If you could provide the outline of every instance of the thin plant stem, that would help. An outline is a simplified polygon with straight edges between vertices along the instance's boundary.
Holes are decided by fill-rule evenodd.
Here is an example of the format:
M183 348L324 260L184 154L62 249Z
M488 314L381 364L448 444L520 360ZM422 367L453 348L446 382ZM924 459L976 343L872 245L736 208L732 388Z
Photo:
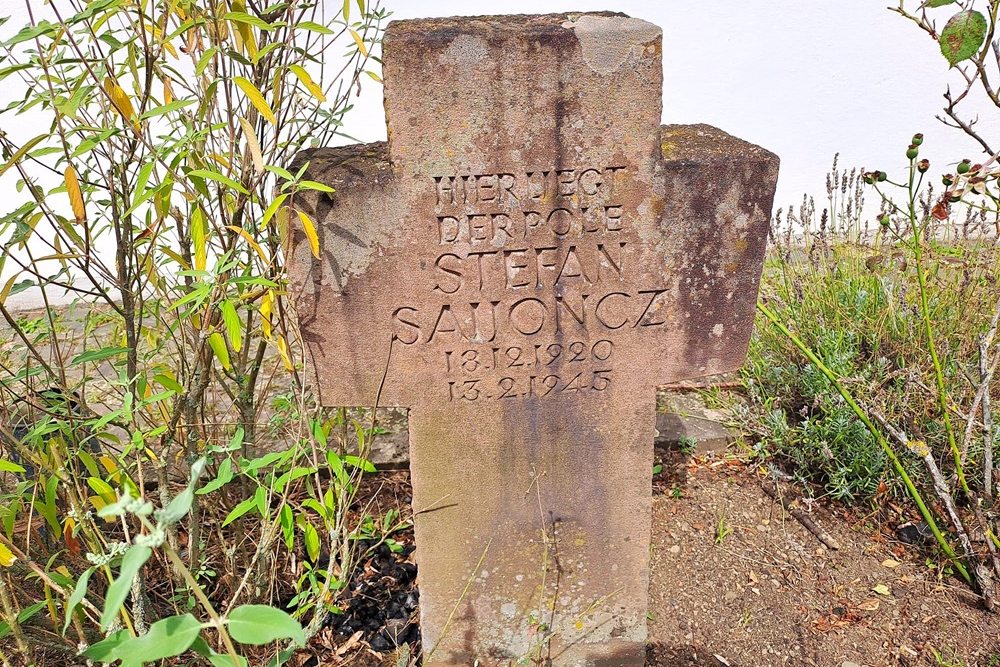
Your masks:
M880 430L840 381L836 374L794 333L762 302L758 301L757 308L779 331L789 339L810 362L814 364L834 387L876 440L880 447L885 453L931 531L941 549L952 561L963 579L969 584L973 584L971 576L938 526L936 521L902 463Z

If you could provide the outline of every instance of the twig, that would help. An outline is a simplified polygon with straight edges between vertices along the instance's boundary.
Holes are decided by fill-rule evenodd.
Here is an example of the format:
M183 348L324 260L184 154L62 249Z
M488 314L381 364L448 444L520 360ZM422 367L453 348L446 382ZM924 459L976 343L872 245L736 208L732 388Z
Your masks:
M984 420L986 419L989 408L988 404L990 387L992 377L1000 363L1000 353L994 358L991 365L988 361L989 357L988 350L991 347L1000 322L1000 300L998 300L991 320L990 327L985 335L980 338L980 357L979 361L980 379L980 384L968 413L962 448L962 459L964 463L971 441L975 419L975 413L984 399L988 402L984 409ZM986 485L986 496L990 498L990 482L987 478ZM992 452L988 451L986 455L992 465ZM986 462L984 458L984 467Z
M974 578L988 610L993 611L996 607L996 603L993 574L983 565L974 549L947 483L932 453L925 443L911 440L906 434L888 422L880 412L874 409L868 410L882 426L889 435L903 446L922 459L933 481L933 487L939 499L945 507L971 570L971 574Z
M992 367L987 368L988 350L989 343L986 338L980 338L980 356L979 360L982 379L982 427L984 458L983 468L984 472L984 497L991 502L993 498L993 428L990 400L990 387L993 375L1000 357L1000 353L997 354ZM996 332L996 318L990 333ZM996 312L1000 315L1000 306Z
M773 487L765 483L761 485L764 492L781 506L783 510L789 514L794 518L805 528L816 537L819 541L832 550L838 550L841 548L838 542L827 532L822 528L805 512L786 500L779 492L777 483L775 480Z

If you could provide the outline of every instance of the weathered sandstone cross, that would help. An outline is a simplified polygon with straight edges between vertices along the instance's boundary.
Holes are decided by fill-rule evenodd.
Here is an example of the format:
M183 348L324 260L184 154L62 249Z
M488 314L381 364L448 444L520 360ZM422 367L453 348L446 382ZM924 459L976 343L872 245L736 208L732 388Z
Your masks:
M294 238L290 264L300 315L323 404L408 407L424 664L457 666L527 664L598 666L643 665L646 626L655 386L737 368L743 361L750 333L777 171L775 156L707 126L661 127L661 30L642 20L604 13L399 21L389 24L383 48L388 143L306 151L310 177L335 187L336 193L298 196L295 205L317 219L322 259L315 260L302 233Z

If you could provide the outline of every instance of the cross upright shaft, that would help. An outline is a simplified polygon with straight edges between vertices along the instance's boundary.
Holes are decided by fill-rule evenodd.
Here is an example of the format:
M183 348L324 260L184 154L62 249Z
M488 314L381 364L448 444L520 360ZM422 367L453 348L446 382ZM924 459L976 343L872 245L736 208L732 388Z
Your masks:
M659 27L620 14L591 14L439 19L390 23L384 42L384 74L389 143L305 152L311 178L332 184L337 193L297 197L295 204L317 218L322 251L315 261L302 234L294 236L289 267L322 401L327 405L372 405L381 387L382 404L410 407L410 446L425 665L506 665L537 657L559 666L642 665L644 655L655 385L739 367L748 341L777 169L775 156L706 126L660 128L661 40Z

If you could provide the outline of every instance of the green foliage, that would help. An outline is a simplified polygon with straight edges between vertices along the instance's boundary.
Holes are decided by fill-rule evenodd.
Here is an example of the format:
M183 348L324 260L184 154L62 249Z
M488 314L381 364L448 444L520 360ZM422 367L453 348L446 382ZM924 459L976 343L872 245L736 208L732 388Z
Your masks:
M905 153L910 165L901 183L876 170L860 176L882 198L882 210L874 236L857 235L849 242L829 235L825 210L817 235L807 226L804 248L788 242L791 236L776 230L771 236L787 241L768 266L759 310L765 319L751 345L751 361L745 372L753 401L763 415L758 424L762 447L784 458L788 468L801 480L822 484L833 497L876 500L880 494L906 492L954 569L981 593L988 606L994 604L990 558L973 546L969 537L973 528L987 535L996 535L996 526L987 518L994 506L994 435L988 407L993 388L992 371L1000 362L1000 347L994 343L1000 316L1000 250L995 226L1000 216L992 190L1000 181L1000 172L976 165L943 179L949 189L935 201L929 191L921 200L921 189L930 163L918 158L924 136L917 134ZM950 205L962 201L981 210L979 233L971 234L949 220ZM963 499L976 509L960 508L958 499ZM966 423L961 433L956 422L959 417Z
M296 198L335 195L333 189L286 169L301 148L331 143L371 63L386 14L377 3L352 2L328 20L317 1L258 5L241 0L55 1L0 43L0 84L18 90L17 99L0 112L0 177L14 181L17 197L0 216L0 315L11 326L0 355L0 582L11 591L13 613L0 608L0 621L28 657L32 639L40 636L99 662L138 666L182 655L199 664L278 664L320 627L354 564L351 535L360 530L348 513L361 476L375 469L365 458L373 428L320 408L302 374L304 352L284 267L289 237L317 232L296 214ZM31 288L45 304L69 297L71 305L28 318L9 313L8 298ZM21 137L18 116L27 112L49 115L51 132Z
M228 617L228 630L233 639L241 643L255 645L265 644L281 639L292 639L300 646L305 646L305 637L300 625L283 611L263 605L243 605L233 610Z

